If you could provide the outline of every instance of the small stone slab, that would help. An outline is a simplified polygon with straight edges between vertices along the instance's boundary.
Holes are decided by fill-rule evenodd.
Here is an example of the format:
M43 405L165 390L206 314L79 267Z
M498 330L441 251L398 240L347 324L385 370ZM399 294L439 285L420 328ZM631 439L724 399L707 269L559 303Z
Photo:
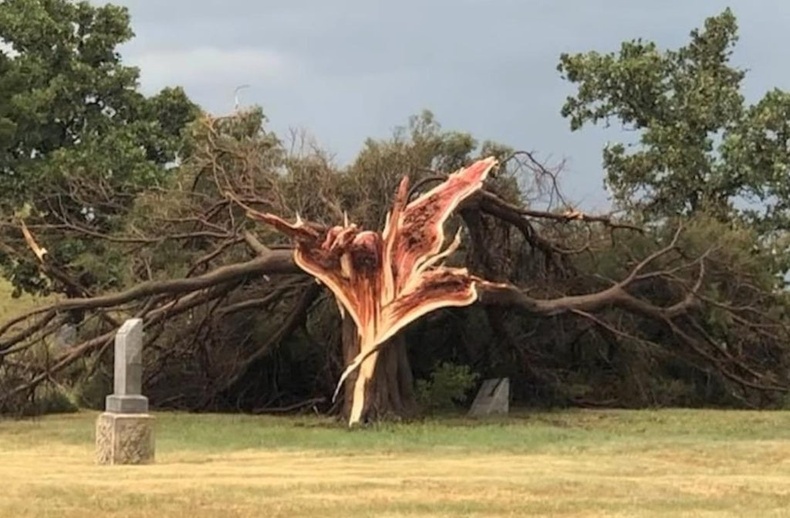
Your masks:
M149 464L154 462L155 452L154 417L148 414L121 414L106 412L99 415L96 425L96 460L99 465Z
M67 349L75 345L77 334L77 327L67 323L60 326L55 336L55 342L56 346L62 349Z
M468 417L483 417L493 415L505 415L509 413L510 383L508 378L499 378L495 379L489 379L484 381L476 396L468 413Z

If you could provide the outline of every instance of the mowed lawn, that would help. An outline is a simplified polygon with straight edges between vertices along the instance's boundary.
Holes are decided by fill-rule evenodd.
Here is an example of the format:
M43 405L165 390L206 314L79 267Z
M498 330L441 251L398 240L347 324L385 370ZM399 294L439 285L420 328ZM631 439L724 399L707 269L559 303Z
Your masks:
M0 420L0 516L113 517L299 517L492 516L667 516L754 517L790 516L790 412L759 412L666 410L658 411L577 411L520 413L505 420L480 423L449 419L350 431L331 421L317 418L281 418L229 415L157 414L157 463L149 466L96 466L93 459L93 426L97 414L90 412L22 421Z

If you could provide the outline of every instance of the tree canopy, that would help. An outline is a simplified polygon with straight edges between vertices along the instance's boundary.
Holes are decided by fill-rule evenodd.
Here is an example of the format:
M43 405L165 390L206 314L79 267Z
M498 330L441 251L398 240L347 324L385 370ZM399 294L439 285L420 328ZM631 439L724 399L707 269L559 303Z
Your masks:
M739 217L763 231L787 230L789 204L787 175L790 162L788 147L790 112L790 95L778 89L770 90L755 104L748 104L741 91L746 72L730 63L738 38L735 14L728 9L719 15L706 19L703 28L692 30L688 44L677 49L661 50L656 43L637 39L623 43L619 51L605 54L596 51L579 54L562 54L558 68L564 78L577 86L576 94L568 98L561 113L569 119L572 131L580 129L586 124L619 122L624 129L637 132L639 143L615 143L602 151L607 183L618 203L638 211L645 211L652 215L685 215L704 211L723 220Z
M34 228L57 233L60 239L47 241L49 252L79 283L68 288L73 295L82 295L96 287L118 286L117 273L99 276L81 266L89 257L103 254L102 248L70 231L77 228L100 234L120 227L137 194L160 183L167 174L167 166L177 159L184 127L199 111L180 88L168 88L149 98L138 91L138 69L123 65L116 47L133 37L127 9L113 5L94 6L90 3L59 0L10 0L0 4L0 39L4 45L0 63L3 98L0 105L0 137L4 142L0 165L0 189L3 193L0 210L5 218L24 217ZM52 280L38 273L34 265L7 250L2 259L3 267L17 288L36 293L65 290L65 286L52 286ZM12 238L6 231L4 241Z

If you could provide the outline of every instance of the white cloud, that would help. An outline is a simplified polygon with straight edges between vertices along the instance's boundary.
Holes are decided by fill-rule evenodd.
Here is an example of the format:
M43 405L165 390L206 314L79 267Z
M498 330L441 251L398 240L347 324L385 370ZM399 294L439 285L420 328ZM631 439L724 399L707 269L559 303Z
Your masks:
M180 86L217 89L230 92L239 85L246 84L258 87L274 83L281 84L291 79L297 70L295 61L276 51L263 48L222 49L213 47L197 47L188 49L168 50L147 49L141 53L126 53L126 63L140 68L142 90L149 92L156 91L166 86Z

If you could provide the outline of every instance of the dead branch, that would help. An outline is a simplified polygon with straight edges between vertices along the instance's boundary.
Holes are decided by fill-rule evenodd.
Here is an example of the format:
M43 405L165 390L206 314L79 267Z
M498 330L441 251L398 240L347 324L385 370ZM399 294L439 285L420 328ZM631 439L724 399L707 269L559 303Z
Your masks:
M326 397L317 397L282 407L265 407L253 409L252 414L278 414L292 412L296 410L300 410L306 407L314 406L326 402Z
M201 276L163 281L153 281L142 283L128 290L119 293L88 298L77 298L59 301L51 305L33 310L18 318L16 322L33 315L51 311L60 311L76 309L93 309L113 307L135 300L150 296L162 294L168 294L172 295L191 292L207 288L245 276L257 274L293 274L302 272L294 265L290 252L275 250L263 256L245 262L223 266ZM7 329L8 323L0 329L0 335Z
M270 349L279 343L301 325L307 315L308 310L321 291L321 287L316 282L311 282L296 301L278 330L270 336L266 342L244 360L236 370L234 375L224 382L222 389L217 392L223 392L229 389L245 376L252 365L270 351Z
M118 329L111 330L77 345L54 359L54 361L39 373L26 382L17 386L0 396L0 411L11 400L18 395L34 389L38 385L84 356L111 343ZM165 320L176 316L224 295L229 292L232 286L217 286L212 289L198 291L146 313L145 308L133 315L137 318L145 318L147 327L156 326Z
M593 223L599 223L614 229L625 229L643 233L643 228L634 225L615 221L611 216L601 215L590 215L574 210L570 210L560 213L540 211L519 207L507 202L491 192L483 190L474 198L469 201L470 206L476 204L484 211L501 215L508 214L519 215L523 217L556 221L561 222L571 222L575 221Z

